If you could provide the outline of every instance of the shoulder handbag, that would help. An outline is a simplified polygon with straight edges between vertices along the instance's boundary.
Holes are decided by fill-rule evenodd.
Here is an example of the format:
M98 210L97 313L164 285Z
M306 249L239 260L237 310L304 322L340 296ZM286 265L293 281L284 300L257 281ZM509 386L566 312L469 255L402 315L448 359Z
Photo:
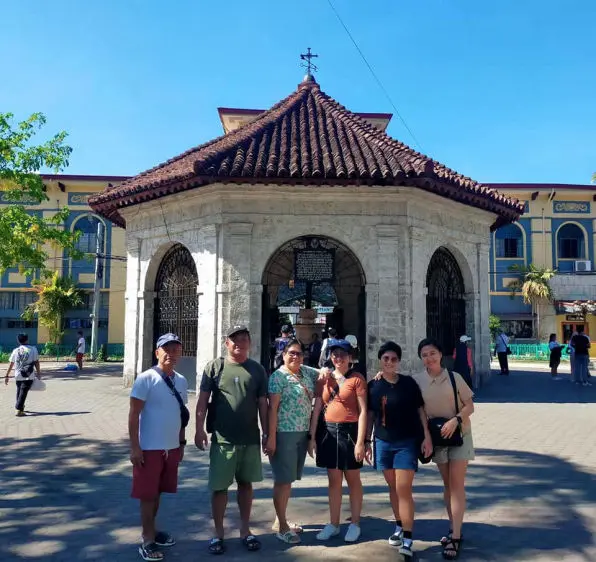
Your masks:
M212 368L212 376L214 388L211 395L210 401L207 406L206 427L207 433L214 433L215 429L216 410L215 401L215 396L218 391L219 393L219 387L220 381L224 367L224 358L220 356L220 363L216 378L214 375L214 365Z
M463 445L463 438L460 427L457 428L450 438L446 438L441 435L441 430L444 424L448 422L450 418L435 417L428 420L428 426L432 441L434 447L458 447ZM459 414L459 403L457 389L453 372L449 370L448 372L454 395L456 411L456 415Z
M181 424L182 428L187 427L190 419L190 413L183 401L173 382L172 381L169 376L165 375L165 373L160 373L164 381L169 388L173 393L177 400L180 408Z
M338 395L340 391L340 387L338 383L334 381L334 385L331 391L328 402L324 404L321 410L317 424L316 435L316 441L320 442L326 433L326 428L325 415L328 408L333 401ZM347 373L343 380L346 380L350 377L351 373Z
M506 348L506 353L507 355L511 355L512 354L512 350L511 349L507 344L504 339L502 333L501 335L501 339L504 344Z

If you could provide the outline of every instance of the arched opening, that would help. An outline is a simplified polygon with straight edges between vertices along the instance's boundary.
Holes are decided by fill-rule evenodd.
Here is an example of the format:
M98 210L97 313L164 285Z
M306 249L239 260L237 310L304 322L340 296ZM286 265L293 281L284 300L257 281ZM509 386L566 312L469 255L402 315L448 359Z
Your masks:
M557 255L558 259L585 259L585 241L584 232L577 224L571 223L567 223L560 227L557 233Z
M290 323L295 327L297 336L308 347L314 333L320 338L325 336L327 328L336 328L340 337L355 336L358 344L358 360L364 371L366 367L366 309L365 276L360 262L349 248L333 239L322 236L303 236L289 241L278 249L271 257L263 272L262 335L261 361L263 365L270 367L274 352L273 343L283 324ZM314 364L314 358L306 356L305 361Z
M495 235L496 257L499 258L524 258L523 235L520 227L514 224L510 224L496 230Z
M465 287L462 272L453 254L442 246L432 255L427 272L426 285L428 290L427 297L427 336L434 338L442 345L444 356L450 356L460 336L466 332L466 314Z
M196 384L195 377L197 346L198 310L198 297L197 293L198 277L196 266L193 258L188 249L181 244L176 244L167 251L162 260L156 275L155 290L156 295L154 311L154 340L161 334L172 332L180 337L183 347L183 357L180 367L180 372L186 376L190 389L194 389Z

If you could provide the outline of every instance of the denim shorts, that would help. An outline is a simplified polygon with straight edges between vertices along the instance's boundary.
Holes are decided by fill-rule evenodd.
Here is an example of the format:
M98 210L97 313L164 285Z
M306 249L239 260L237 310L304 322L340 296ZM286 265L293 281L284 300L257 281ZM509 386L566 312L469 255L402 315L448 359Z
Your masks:
M375 438L375 468L379 471L390 470L394 469L401 470L409 470L418 471L417 439L407 439L392 441L390 442Z

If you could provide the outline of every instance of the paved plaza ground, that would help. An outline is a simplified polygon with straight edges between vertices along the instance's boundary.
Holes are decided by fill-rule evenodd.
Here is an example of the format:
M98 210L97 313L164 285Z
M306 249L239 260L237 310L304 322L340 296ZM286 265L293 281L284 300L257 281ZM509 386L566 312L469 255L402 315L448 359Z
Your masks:
M91 560L130 561L139 560L136 548L139 532L137 503L129 498L131 468L128 460L127 431L128 394L121 384L121 364L92 367L80 374L55 371L48 373L46 393L30 393L28 418L14 418L14 382L0 389L0 558L5 561L32 560L59 561ZM596 561L596 388L578 388L568 380L552 382L542 366L516 364L510 377L494 376L478 396L473 422L477 458L470 468L468 481L469 507L464 532L466 540L461 560L478 561ZM229 530L228 553L219 560L279 559L284 560L400 560L385 540L392 530L387 490L382 479L369 468L363 471L365 495L362 541L349 547L339 538L323 546L316 541L313 533L327 521L326 475L309 460L304 480L296 485L290 507L291 518L307 526L301 546L287 547L278 542L269 530L273 515L271 496L272 479L266 463L266 480L256 488L253 533L260 535L264 545L260 554L245 553L237 536L237 510L232 493L227 526ZM160 525L175 534L179 543L167 552L167 560L207 560L206 541L211 534L209 496L206 489L207 455L189 446L181 470L181 484L178 495L164 498ZM439 476L434 465L422 467L416 479L417 521L415 531L418 560L441 560L437 539L446 531Z

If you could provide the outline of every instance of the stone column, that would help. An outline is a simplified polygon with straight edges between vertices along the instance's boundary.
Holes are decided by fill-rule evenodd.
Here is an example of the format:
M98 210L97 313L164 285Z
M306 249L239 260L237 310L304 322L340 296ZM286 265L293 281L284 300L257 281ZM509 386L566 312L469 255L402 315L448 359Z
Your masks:
M476 281L478 289L474 295L474 331L470 336L474 338L475 366L477 374L477 379L479 386L486 382L490 376L490 357L491 341L489 327L490 303L489 282L487 273L489 265L489 243L483 244L481 243L476 245L476 254L477 258L476 271L477 278Z
M429 291L426 285L426 280L430 257L428 247L427 235L423 229L411 226L409 230L410 239L409 250L411 287L409 297L411 314L407 331L407 358L404 367L412 371L419 371L423 367L417 355L418 342L427 336L426 299Z
M259 283L252 283L249 288L250 296L249 326L251 330L251 356L255 361L261 362L262 333L262 309L263 285ZM268 345L266 341L264 345Z
M368 283L365 287L366 295L366 342L359 342L359 345L366 345L366 354L367 360L366 369L370 379L376 368L378 362L377 355L380 337L379 328L379 284Z
M154 343L158 335L154 333L154 325L155 303L157 293L153 291L139 291L138 296L139 324L142 335L139 339L138 351L137 372L139 373L149 368L155 363L153 354L152 354Z
M223 343L223 337L228 327L236 325L249 325L250 317L250 280L251 258L251 236L253 223L229 223L223 225L220 244L222 257L220 282L217 287L219 309L220 327L218 325L219 341ZM255 327L249 326L251 332L255 331Z
M199 388L201 374L206 364L221 353L220 342L218 335L218 296L216 290L217 286L218 258L217 225L208 225L201 228L200 235L199 252L197 268L199 284L197 288L198 301L197 336L197 355L196 359L197 389Z
M379 301L379 328L380 342L390 340L400 343L400 339L403 335L400 322L400 314L407 305L404 300L399 298L399 277L400 269L398 247L398 227L394 225L377 225L378 255Z
M125 303L124 367L123 372L123 383L125 387L131 386L135 379L138 366L137 366L139 354L139 340L143 338L139 331L139 304L138 300L139 286L140 262L141 240L137 238L126 235L127 261Z

